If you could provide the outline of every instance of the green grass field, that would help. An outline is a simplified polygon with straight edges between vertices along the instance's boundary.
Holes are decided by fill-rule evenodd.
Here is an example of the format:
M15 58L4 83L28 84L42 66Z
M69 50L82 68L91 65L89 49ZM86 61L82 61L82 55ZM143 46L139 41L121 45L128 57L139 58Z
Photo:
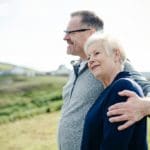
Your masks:
M0 149L3 150L57 150L57 128L60 115L59 111L62 105L62 96L61 94L63 85L67 82L67 77L41 76L32 77L16 76L1 76L0 79ZM148 137L149 149L150 147L150 120L148 126L149 130L148 131Z
M32 77L18 76L5 76L1 77L0 75L0 124L5 123L10 121L14 121L20 119L34 116L40 114L48 112L52 112L60 109L62 105L62 88L65 83L66 83L67 77L41 76Z
M58 123L60 116L60 112L52 112L54 113L40 115L29 119L18 120L18 121L11 123L0 125L0 148L3 150L57 150L57 131ZM148 135L149 145L149 149L150 147L150 131L149 129ZM150 121L149 123L149 128L150 126Z
M6 124L0 125L0 149L3 150L57 150L56 137L57 131L57 127L60 114L59 112L54 112L50 114L39 115L29 119L25 119L19 120L15 122L8 123Z

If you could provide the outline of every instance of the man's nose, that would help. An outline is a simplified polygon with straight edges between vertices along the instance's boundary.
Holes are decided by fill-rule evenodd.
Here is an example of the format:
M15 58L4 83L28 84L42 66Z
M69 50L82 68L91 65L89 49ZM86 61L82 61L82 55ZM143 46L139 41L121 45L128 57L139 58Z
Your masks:
M66 41L67 40L70 38L69 34L66 33L63 39L64 40Z

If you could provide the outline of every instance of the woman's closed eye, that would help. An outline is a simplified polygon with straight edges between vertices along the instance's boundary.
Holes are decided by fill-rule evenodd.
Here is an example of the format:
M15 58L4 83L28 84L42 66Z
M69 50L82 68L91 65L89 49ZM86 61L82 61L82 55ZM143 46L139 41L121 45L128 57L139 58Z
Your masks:
M96 55L100 54L100 52L98 51L96 51L95 54Z
M87 60L91 60L90 59L91 56L88 56L87 59Z

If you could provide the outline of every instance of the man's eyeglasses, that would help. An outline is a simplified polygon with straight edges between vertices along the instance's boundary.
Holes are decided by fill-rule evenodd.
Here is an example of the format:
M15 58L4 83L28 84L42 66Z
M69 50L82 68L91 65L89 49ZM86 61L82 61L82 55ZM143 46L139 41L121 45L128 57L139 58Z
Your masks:
M92 30L90 29L79 29L77 30L73 30L67 31L68 30L64 31L66 34L69 34L77 32L83 32L88 30Z

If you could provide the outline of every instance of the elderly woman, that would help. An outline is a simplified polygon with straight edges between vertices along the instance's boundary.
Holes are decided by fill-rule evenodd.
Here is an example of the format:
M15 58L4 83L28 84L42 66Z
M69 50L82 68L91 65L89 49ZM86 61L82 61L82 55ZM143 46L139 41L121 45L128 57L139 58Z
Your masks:
M141 97L143 97L143 93L140 87L136 82L131 79L129 72L123 71L124 63L126 57L125 53L123 49L117 41L109 36L102 35L102 33L95 33L89 38L85 44L84 50L88 58L88 66L90 70L97 80L101 80L105 88L104 90L95 102L88 112L85 121L83 134L81 146L81 150L147 150L146 132L146 118L145 118L131 126L131 127L123 131L117 131L117 126L124 122L118 123L110 123L107 116L108 107L115 103L119 102L126 101L127 97L122 97L117 94L124 89L130 90L135 92Z

